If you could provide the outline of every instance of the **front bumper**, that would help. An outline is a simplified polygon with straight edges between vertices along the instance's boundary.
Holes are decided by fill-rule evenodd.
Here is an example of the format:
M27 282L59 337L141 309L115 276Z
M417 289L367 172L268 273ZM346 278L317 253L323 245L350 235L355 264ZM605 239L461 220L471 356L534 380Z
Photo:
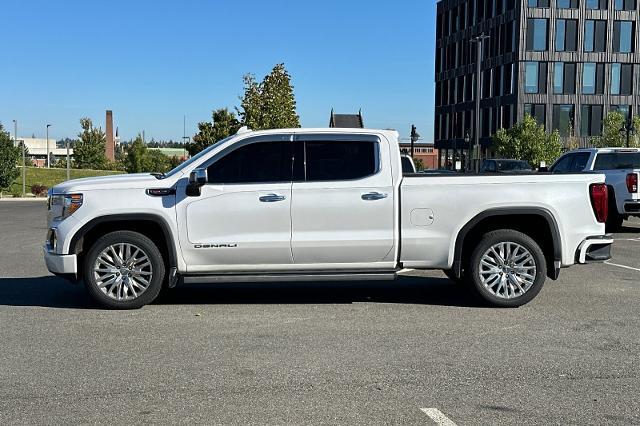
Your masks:
M43 248L45 264L48 270L53 274L65 276L77 276L77 257L75 254L67 255L61 255L49 251L47 245Z
M580 245L576 253L577 262L581 264L596 262L603 262L611 258L611 247L614 241L609 233L608 235L590 237L584 240Z

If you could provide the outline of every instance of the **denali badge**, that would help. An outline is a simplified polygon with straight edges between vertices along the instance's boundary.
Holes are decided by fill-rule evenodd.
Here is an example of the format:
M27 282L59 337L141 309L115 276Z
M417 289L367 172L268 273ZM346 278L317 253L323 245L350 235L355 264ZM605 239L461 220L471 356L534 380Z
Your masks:
M222 243L217 244L213 243L215 244L198 244L194 245L195 250L196 249L207 248L233 248L237 247L237 243L226 243L228 244Z

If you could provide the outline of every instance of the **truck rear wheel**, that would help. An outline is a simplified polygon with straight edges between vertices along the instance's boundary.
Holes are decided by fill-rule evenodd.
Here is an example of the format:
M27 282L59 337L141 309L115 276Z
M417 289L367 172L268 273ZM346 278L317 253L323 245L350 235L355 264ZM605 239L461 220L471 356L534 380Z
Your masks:
M546 278L546 260L540 247L532 238L520 232L513 230L498 230L486 233L473 251L469 263L469 272L466 276L472 287L479 296L490 305L498 307L517 307L525 304L535 298L542 288Z
M157 246L147 237L139 233L131 231L117 231L105 235L97 240L92 246L85 257L84 268L84 281L90 294L101 306L114 309L136 309L150 303L158 296L164 280L165 270L164 260Z

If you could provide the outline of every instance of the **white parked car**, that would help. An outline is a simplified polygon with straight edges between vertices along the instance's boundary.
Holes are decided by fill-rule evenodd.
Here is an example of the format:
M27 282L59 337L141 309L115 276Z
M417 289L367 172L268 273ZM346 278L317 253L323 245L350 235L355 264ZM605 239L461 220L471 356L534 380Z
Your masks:
M608 219L607 224L609 229L614 231L620 227L625 219L631 216L640 216L640 196L638 192L638 176L640 172L640 149L632 148L594 148L575 150L565 154L557 160L549 170L554 173L596 172L604 175L609 191Z
M208 282L393 279L403 268L442 269L455 280L465 280L486 302L498 306L519 306L536 297L547 277L557 278L561 268L580 263L609 259L612 240L605 232L607 193L603 174L534 175L451 175L403 174L397 132L359 129L293 129L250 132L245 129L217 143L165 175L137 174L73 180L53 187L49 199L48 235L43 254L49 271L76 280L83 280L93 298L108 308L135 308L152 302L163 288L181 282Z

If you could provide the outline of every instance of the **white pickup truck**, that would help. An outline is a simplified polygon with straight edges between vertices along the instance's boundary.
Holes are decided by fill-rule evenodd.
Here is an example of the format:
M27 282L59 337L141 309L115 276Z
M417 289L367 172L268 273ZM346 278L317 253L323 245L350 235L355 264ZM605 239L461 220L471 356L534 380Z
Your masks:
M113 308L138 308L153 301L164 287L173 287L178 282L217 282L393 279L403 268L442 269L454 280L465 282L490 305L510 307L525 304L539 293L547 276L556 279L562 266L609 259L612 239L605 234L607 191L602 174L497 175L403 174L397 132L356 129L302 129L255 131L241 130L235 135L216 143L165 175L137 174L73 180L54 187L49 194L48 233L43 255L50 272L76 280L83 280L93 298L103 306Z
M609 191L609 201L607 226L609 230L614 231L621 227L623 220L633 216L640 216L640 195L638 191L638 177L640 173L640 149L634 148L592 148L572 151L559 158L550 169L551 172L559 174L566 173L595 172L603 174Z

